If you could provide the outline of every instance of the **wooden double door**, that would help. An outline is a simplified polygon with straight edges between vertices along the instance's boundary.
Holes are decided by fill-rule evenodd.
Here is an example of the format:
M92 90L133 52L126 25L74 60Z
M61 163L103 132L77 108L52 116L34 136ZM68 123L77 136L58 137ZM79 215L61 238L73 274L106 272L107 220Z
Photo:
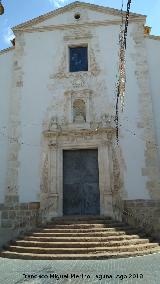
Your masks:
M92 149L80 150L69 150L63 151L63 215L100 215L100 202L99 181L98 158L98 150Z

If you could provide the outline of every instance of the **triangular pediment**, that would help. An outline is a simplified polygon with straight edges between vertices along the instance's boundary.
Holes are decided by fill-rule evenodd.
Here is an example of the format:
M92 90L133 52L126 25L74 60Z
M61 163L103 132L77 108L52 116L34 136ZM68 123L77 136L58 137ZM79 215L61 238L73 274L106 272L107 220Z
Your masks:
M117 21L121 19L121 11L116 9L86 3L77 1L72 3L61 8L55 10L43 15L31 20L14 27L13 30L23 29L30 28L38 28L47 26L60 25L75 24L79 22L84 23L84 22L97 21ZM131 18L136 17L144 17L146 16L131 13L130 16ZM80 18L78 21L74 18L75 14L80 14Z

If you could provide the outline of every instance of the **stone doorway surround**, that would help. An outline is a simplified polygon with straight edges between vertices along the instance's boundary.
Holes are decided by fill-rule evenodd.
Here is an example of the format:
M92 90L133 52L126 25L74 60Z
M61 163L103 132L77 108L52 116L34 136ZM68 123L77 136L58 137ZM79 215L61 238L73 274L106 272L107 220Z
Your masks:
M41 193L41 206L42 210L45 207L50 206L49 213L46 219L50 219L52 217L57 217L63 216L63 150L90 149L98 149L98 156L99 178L100 202L100 215L109 216L113 217L112 199L113 179L113 150L112 148L113 144L113 140L115 140L115 131L116 131L114 127L103 127L103 126L94 130L90 129L75 129L69 128L67 129L62 127L52 130L48 130L43 132L45 144L46 154L48 158L48 190L44 194L42 186Z

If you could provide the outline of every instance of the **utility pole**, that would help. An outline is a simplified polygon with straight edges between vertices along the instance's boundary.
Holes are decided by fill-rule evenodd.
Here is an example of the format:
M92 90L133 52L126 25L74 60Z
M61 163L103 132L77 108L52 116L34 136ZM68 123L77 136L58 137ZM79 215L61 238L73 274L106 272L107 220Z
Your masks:
M0 1L0 15L3 15L4 13L4 8L1 2L1 0Z

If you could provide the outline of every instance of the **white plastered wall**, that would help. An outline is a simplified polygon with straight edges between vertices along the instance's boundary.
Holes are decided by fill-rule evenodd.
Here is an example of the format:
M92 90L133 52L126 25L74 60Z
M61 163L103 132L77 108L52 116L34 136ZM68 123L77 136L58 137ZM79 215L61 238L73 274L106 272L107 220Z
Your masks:
M159 156L159 160L160 158L160 38L159 40L155 38L146 37L145 41L146 43L147 53L148 57L149 69L150 82L152 99L153 105L154 119L154 123L156 131L156 137L157 141L156 146L158 148Z
M11 51L7 51L0 54L0 203L4 203L4 194L6 183L7 164L8 154L8 145L9 139L8 134L8 130L9 108L9 103L10 95L12 80L12 67L13 61L12 61L14 50L9 50Z

